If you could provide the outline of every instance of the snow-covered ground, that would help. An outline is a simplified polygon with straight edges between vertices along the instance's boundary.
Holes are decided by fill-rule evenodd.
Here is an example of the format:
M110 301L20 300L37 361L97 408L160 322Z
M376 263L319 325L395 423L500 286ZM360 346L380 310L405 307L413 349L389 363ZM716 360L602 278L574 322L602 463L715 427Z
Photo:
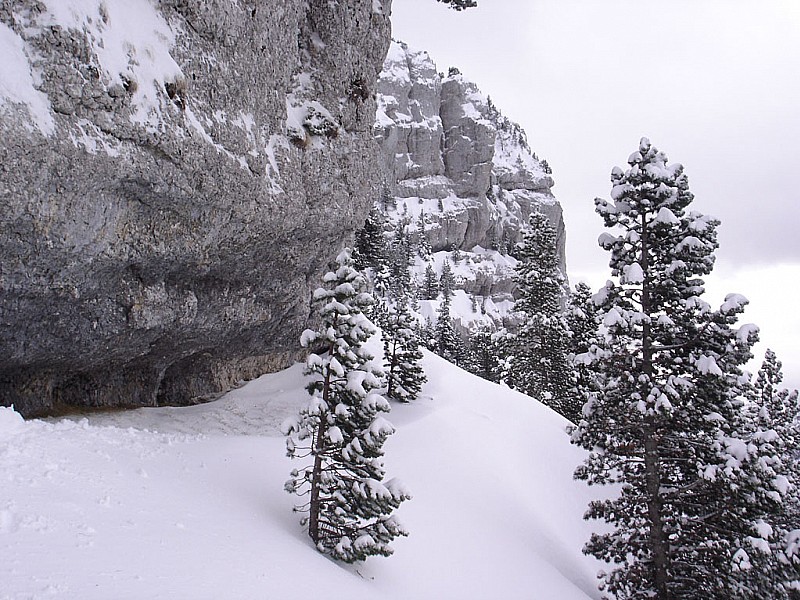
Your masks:
M306 400L300 365L263 377L213 403L189 408L164 408L97 414L86 418L26 422L10 409L0 408L0 599L54 598L105 599L263 599L294 597L366 599L511 599L574 600L597 597L594 575L598 565L579 551L592 526L580 519L591 492L571 476L583 453L569 444L563 419L536 401L468 374L428 352L423 360L429 379L421 399L410 405L394 405L390 418L398 430L385 445L388 476L401 478L414 495L397 513L412 535L394 542L395 555L354 566L336 564L315 551L291 510L295 499L282 489L291 467L278 426Z

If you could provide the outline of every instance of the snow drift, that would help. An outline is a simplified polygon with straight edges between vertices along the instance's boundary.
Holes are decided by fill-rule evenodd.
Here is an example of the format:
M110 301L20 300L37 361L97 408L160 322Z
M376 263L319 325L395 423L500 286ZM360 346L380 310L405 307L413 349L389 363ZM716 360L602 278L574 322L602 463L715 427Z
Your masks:
M580 553L591 526L580 519L590 495L586 487L571 478L583 452L569 445L564 419L534 400L470 375L434 355L427 353L423 363L430 379L417 403L395 406L390 417L398 430L385 445L388 475L400 477L415 496L397 512L411 536L394 542L395 556L349 567L336 564L315 551L292 511L294 498L282 491L291 468L278 425L307 399L300 365L261 378L211 404L184 408L152 408L61 420L24 422L11 408L0 410L0 599L25 598L258 598L301 597L309 594L356 599L536 598L566 600L597 597L594 578L597 564Z

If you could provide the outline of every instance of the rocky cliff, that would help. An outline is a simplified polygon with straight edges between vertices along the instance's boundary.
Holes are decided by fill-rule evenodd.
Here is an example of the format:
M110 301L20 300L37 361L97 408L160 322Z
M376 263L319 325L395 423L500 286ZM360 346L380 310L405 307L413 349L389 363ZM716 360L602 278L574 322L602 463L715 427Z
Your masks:
M388 0L0 0L0 325L0 403L32 415L73 405L134 406L190 402L229 388L239 380L284 364L293 355L298 335L308 318L310 290L320 272L363 220L382 175L372 131L375 114L374 88L389 42Z
M503 327L513 304L513 248L534 209L546 214L555 228L562 271L566 274L565 231L561 207L551 192L553 182L548 164L535 157L520 126L505 117L479 89L454 69L444 76L426 52L413 50L402 42L392 41L377 87L378 103L375 132L382 149L383 167L393 201L377 203L387 214L392 227L407 226L416 233L421 227L434 253L431 262L439 273L444 260L454 262L458 286L466 295L460 301L465 310L454 310L453 317L461 321L462 331L484 323ZM417 280L422 278L426 261L417 260ZM434 314L434 307L423 308L422 313ZM455 262L451 254L454 248L459 250ZM480 305L481 311L469 309Z

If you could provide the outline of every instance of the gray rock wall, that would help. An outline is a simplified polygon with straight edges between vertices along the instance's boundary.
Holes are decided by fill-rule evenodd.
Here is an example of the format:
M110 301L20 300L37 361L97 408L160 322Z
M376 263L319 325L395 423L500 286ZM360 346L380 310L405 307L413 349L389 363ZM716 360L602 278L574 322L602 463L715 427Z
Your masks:
M99 2L92 13L68 15L69 0L0 0L0 33L13 41L31 71L32 88L0 99L0 370L0 405L14 404L25 415L41 414L79 405L134 406L189 403L232 388L239 380L281 367L296 355L297 339L308 319L310 293L323 269L361 223L379 185L381 169L373 136L375 82L388 46L390 0L138 0L128 3L144 23L131 22Z
M531 212L536 209L544 212L556 228L562 269L566 273L565 241L566 235L561 207L552 194L553 180L544 164L535 157L528 146L524 131L500 113L474 84L455 72L445 77L437 73L436 66L427 53L413 50L401 42L393 42L378 83L378 113L375 128L376 138L381 145L386 179L399 199L442 199L442 209L427 213L434 225L426 232L433 251L455 247L468 251L478 244L487 249L503 241L508 247L517 242Z

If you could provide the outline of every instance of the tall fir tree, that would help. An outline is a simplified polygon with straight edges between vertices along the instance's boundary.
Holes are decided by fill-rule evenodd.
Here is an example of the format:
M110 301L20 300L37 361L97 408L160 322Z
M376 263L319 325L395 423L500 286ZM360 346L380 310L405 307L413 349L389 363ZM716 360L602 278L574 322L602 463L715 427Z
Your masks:
M583 400L582 391L597 390L598 385L594 381L596 375L588 365L584 364L584 360L596 342L599 322L597 316L597 308L593 300L591 290L587 284L581 282L576 285L568 300L564 315L569 334L568 357L572 366L575 386L573 394L576 399L576 405L582 405Z
M456 283L454 275L448 259L445 259L442 266L442 269L439 281L439 288L442 295L449 300L455 293L455 287Z
M566 322L561 309L561 301L564 295L564 277L559 268L556 241L556 233L548 218L539 212L533 212L516 252L518 260L514 279L517 285L518 297L514 309L523 315L523 321L511 344L507 382L515 388L546 403L552 408L572 421L578 418L581 404L575 395L573 370L568 355L569 336Z
M439 291L439 280L431 263L428 263L426 268L422 285L420 288L421 299L426 300L434 300L438 297Z
M421 211L418 216L416 224L416 245L418 256L424 260L429 260L432 254L432 250L431 245L426 236L426 216L424 211Z
M598 324L597 317L597 309L592 299L593 294L587 283L579 282L574 288L568 299L564 316L569 334L569 352L571 356L588 353L596 337Z
M463 366L466 358L466 350L463 342L457 332L455 331L450 313L451 301L451 297L445 294L439 307L435 329L436 333L436 345L435 352L447 360L459 366Z
M601 588L616 598L668 600L707 598L779 598L774 576L764 576L773 529L768 524L782 496L770 456L761 454L761 446L747 443L743 404L749 385L740 367L750 358L758 329L734 326L747 300L731 294L716 312L703 299L703 279L713 268L718 221L687 209L693 199L682 165L668 165L666 156L644 139L628 160L629 168L612 170L612 201L595 200L597 210L613 233L604 233L598 241L611 254L610 268L619 283L609 282L596 297L605 334L584 358L597 374L598 390L588 390L582 419L572 432L572 440L590 453L575 475L591 484L618 484L618 495L591 503L585 518L602 519L610 525L610 531L593 535L583 551L616 565L603 576Z
M480 327L469 337L469 364L467 368L470 372L482 378L498 384L502 379L504 360L500 339L502 335L491 331L488 327Z
M408 230L409 220L403 217L397 224L390 248L389 271L390 277L388 283L389 295L395 300L406 297L411 290L412 284L410 270L413 251L411 237Z
M375 331L362 312L373 302L364 278L353 266L349 251L344 251L337 257L335 267L323 279L325 285L314 292L314 301L320 305L321 326L318 331L305 330L300 341L304 347L323 350L322 354L310 353L305 371L310 380L307 389L312 398L297 418L284 423L288 455L293 458L310 459L311 463L293 471L285 486L287 491L309 499L296 509L308 513L303 521L313 542L320 551L344 562L361 561L372 555L390 556L392 539L408 534L391 513L410 496L397 479L384 481L383 444L394 429L382 415L391 409L386 399L374 391L382 386L381 371L363 345Z
M418 326L418 338L423 346L430 351L436 352L437 344L437 333L435 325L430 317L426 317L424 323Z
M392 194L390 189L385 183L382 188L380 202L382 211L385 215L390 210L395 209L397 205L397 200Z
M406 302L402 298L396 305L387 310L382 329L384 341L384 350L387 397L402 402L409 402L417 399L423 385L427 379L420 363L422 356L416 331L414 329L415 322L410 313Z
M356 269L363 272L368 268L372 268L376 272L386 267L388 259L388 250L386 240L384 236L384 218L374 205L368 214L363 227L356 232L354 249L352 255L353 262Z

